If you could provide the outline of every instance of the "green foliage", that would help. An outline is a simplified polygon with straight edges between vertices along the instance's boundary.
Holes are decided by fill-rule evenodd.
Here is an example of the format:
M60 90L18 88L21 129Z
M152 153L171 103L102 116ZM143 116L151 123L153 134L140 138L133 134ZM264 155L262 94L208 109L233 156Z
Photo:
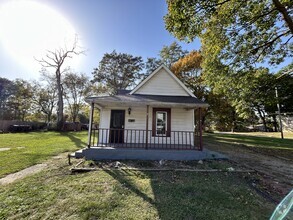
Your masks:
M175 41L168 46L164 45L159 54L162 62L169 68L170 68L172 64L179 60L179 59L184 57L188 52L187 50L182 50L182 47Z
M165 44L161 50L160 50L159 54L160 58L147 58L146 65L146 74L150 74L162 64L166 65L169 68L176 62L178 61L186 55L188 54L188 51L187 50L183 50L181 46L175 41L170 45L168 46L166 45Z
M293 63L290 64L279 71L276 75L276 82L275 86L278 88L278 92L279 100L281 107L281 112L293 112Z
M203 50L205 59L204 67L212 67L215 59L229 65L233 64L235 68L248 67L252 65L256 62L261 62L268 58L271 63L279 64L287 56L292 56L292 49L293 25L290 15L293 5L288 1L281 1L277 0L269 1L258 1L250 0L246 1L230 0L208 0L210 1L192 0L183 1L179 0L167 0L168 8L168 14L164 17L167 30L180 40L193 41L195 37L199 37L203 46Z
M95 69L93 73L94 77L93 81L105 84L109 88L112 93L116 93L118 89L125 89L132 86L136 83L136 80L140 79L142 75L141 71L144 66L141 56L136 57L132 55L124 53L117 53L115 50L111 53L106 53L103 57L99 64L99 67Z
M8 105L9 105L8 101L10 96L12 96L14 92L15 88L14 87L14 83L11 81L5 78L1 78L0 76L0 119L8 119L11 117L11 113Z
M15 120L20 120L24 121L26 117L29 113L31 109L32 104L33 90L33 89L30 83L24 80L20 79L16 79L14 82L14 90L8 101L9 110L10 110L12 114L12 118Z
M70 114L70 118L72 122L76 122L77 120L78 115L83 105L85 104L84 101L85 98L89 92L90 87L89 85L89 81L88 77L84 74L80 74L72 72L68 72L64 77L63 82L64 95L68 105L68 107Z
M54 108L57 103L57 89L55 85L54 87L54 84L47 85L43 85L36 81L32 83L32 86L34 91L33 95L32 100L34 107L36 119L37 121L42 119L42 115L43 113L46 117L44 121L45 121L49 124L52 120L53 110Z
M149 75L154 71L162 64L164 63L160 60L162 59L154 58L147 58L147 60L145 64L146 74L147 75Z

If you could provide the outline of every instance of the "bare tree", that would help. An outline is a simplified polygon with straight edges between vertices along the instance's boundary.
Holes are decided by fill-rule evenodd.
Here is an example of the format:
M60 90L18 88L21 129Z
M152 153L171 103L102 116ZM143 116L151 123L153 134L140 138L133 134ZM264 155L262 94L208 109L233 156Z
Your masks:
M63 97L62 76L65 72L65 69L63 68L65 60L66 60L73 57L73 55L77 55L84 54L84 50L81 50L78 46L78 38L76 37L72 47L68 48L67 46L64 46L64 48L60 48L53 51L48 50L47 53L44 58L37 60L44 68L53 68L55 73L55 77L58 95L57 112L57 130L62 130L64 122L64 117L63 113L64 105Z

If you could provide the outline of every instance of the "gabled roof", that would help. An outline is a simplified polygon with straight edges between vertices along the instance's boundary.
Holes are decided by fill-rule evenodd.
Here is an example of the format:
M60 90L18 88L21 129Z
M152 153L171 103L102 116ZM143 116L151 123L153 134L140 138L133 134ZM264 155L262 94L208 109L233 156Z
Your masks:
M148 82L157 74L158 74L161 69L164 69L167 73L186 93L192 97L195 97L193 93L175 76L163 63L161 66L160 66L152 73L137 86L128 94L132 95L135 94L137 92Z
M93 103L97 104L101 107L110 106L140 106L144 105L163 106L171 106L175 107L188 108L203 107L205 108L209 106L209 105L195 97L187 96L170 96L150 95L146 95L132 94L134 95L127 94L127 91L126 90L124 95L122 91L122 94L114 95L115 96L94 97L87 97L86 100L89 103Z

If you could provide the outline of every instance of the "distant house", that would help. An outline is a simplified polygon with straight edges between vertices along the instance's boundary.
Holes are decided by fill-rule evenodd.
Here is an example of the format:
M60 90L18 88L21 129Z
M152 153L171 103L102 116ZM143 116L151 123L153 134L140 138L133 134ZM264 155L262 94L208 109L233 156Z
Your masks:
M120 90L117 95L107 96L88 97L86 100L91 106L91 113L88 142L88 149L102 150L109 149L115 150L120 149L130 149L123 152L127 160L133 158L126 155L131 155L133 151L143 149L145 154L152 150L191 150L202 151L202 135L201 120L202 110L208 107L208 105L195 97L193 93L163 64L132 90ZM92 129L92 114L97 108L100 113L99 129ZM85 155L85 150L77 152L80 157ZM159 151L154 151L157 155ZM92 150L89 154L93 154Z

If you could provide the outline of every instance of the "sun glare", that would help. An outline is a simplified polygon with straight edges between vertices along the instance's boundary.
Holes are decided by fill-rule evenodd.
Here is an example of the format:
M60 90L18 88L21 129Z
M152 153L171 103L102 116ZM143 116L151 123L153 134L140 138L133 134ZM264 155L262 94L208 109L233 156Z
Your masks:
M49 7L36 1L26 0L18 1L9 1L1 5L0 6L0 42L5 50L19 63L30 69L35 69L38 64L34 58L40 58L44 56L47 50L53 50L62 47L72 45L76 33L73 27L61 14Z

